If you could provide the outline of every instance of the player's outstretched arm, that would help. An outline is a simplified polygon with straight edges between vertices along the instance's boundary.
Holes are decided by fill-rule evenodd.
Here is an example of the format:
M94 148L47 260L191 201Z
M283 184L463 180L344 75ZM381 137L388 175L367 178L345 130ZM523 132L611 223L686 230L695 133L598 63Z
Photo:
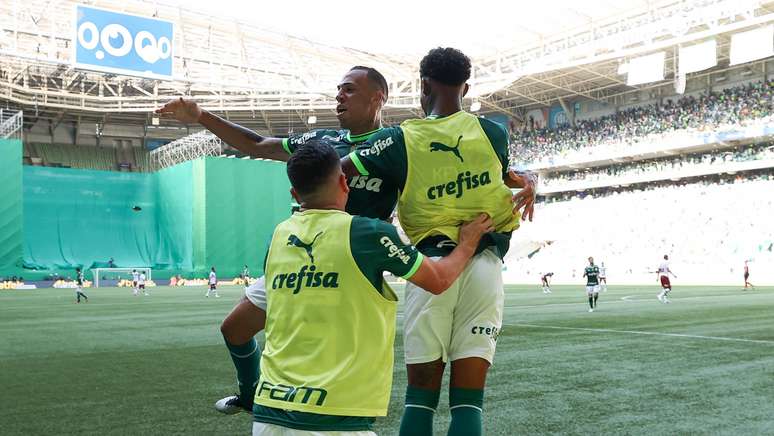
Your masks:
M450 255L436 261L424 258L418 270L409 280L423 289L434 294L440 294L450 287L463 271L469 260L473 255L483 234L494 230L494 226L490 216L482 214L474 220L463 225L460 229L460 239L458 244Z
M175 119L180 122L188 124L199 123L222 140L242 152L252 157L285 161L289 159L289 154L282 148L282 142L281 138L264 137L251 130L228 121L200 108L196 102L181 97L171 101L154 112L166 118Z

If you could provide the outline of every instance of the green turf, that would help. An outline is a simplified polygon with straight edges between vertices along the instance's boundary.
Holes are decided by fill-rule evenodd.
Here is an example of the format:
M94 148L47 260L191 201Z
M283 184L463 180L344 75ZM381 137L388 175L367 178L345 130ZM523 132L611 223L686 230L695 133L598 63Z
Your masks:
M774 434L774 288L743 292L737 288L677 287L668 306L655 301L656 287L613 287L601 296L598 312L588 313L582 286L556 286L548 297L535 287L508 287L503 333L499 337L496 364L491 368L485 402L485 428L488 435L543 434ZM241 295L239 287L223 287L220 299L204 298L205 288L155 288L151 297L134 297L125 289L89 289L90 303L75 304L72 290L0 291L0 435L85 434L167 435L172 434L250 434L249 415L221 416L211 407L217 398L235 392L233 369L219 333L218 324ZM395 435L402 407L405 380L399 336L393 395L388 418L377 421L378 434ZM444 434L448 419L448 403L445 389L436 418L436 434Z

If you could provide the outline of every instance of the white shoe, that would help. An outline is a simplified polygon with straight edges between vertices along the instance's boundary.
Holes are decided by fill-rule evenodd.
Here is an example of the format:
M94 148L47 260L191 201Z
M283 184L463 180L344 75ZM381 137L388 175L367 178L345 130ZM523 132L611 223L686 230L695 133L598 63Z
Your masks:
M242 412L247 412L247 410L242 407L238 396L234 395L235 396L229 396L221 399L216 402L215 405L216 410L220 412L225 414L230 415L236 414Z
M216 294L215 297L216 298L220 298L220 296Z
M594 312L594 309L592 308L590 308L588 312L590 313Z

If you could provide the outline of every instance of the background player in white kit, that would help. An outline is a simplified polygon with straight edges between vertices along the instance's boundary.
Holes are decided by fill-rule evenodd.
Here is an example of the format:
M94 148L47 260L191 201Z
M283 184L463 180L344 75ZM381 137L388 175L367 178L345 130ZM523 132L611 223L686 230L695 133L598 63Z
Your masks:
M668 255L664 255L663 262L659 265L657 273L662 287L662 291L657 296L658 300L664 303L669 303L667 296L670 291L671 293L671 284L668 275L671 274L674 278L678 277L669 269L669 260Z
M138 294L139 274L137 270L133 270L132 273L132 277L133 295L137 296Z
M143 295L148 296L149 294L146 290L146 276L144 272L143 272L139 274L138 281L138 286L140 291L142 291Z
M217 279L214 266L213 268L212 266L209 276L208 285L209 283L208 290L205 296L208 298L209 297L211 292L213 293L216 298L219 298L216 287L217 285Z
M601 261L599 268L599 280L601 291L604 292L607 290L606 274L606 270L605 263Z

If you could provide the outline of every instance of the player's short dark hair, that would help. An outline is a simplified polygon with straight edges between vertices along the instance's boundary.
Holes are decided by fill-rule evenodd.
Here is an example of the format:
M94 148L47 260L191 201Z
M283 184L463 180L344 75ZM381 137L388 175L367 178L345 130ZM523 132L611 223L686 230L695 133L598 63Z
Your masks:
M433 79L443 84L451 86L459 86L463 84L470 78L471 72L471 63L469 58L459 50L449 47L439 47L431 50L428 53L420 62L420 76Z
M385 78L379 71L374 68L365 66L358 66L360 65L352 67L350 71L356 70L365 71L367 72L367 77L376 88L384 93L384 98L386 102L389 93L388 90L388 84Z
M310 140L294 152L287 163L287 171L288 177L292 186L299 195L305 195L313 193L330 177L331 173L340 167L340 159L337 153L329 143L322 141L314 140Z

